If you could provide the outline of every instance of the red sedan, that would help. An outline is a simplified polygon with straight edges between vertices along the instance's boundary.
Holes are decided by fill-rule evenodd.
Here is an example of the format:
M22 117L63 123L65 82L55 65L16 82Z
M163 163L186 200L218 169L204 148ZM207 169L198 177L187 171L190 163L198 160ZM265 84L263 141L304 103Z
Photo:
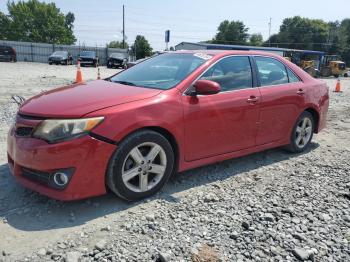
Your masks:
M60 88L36 96L27 101L20 107L15 124L8 134L8 161L11 172L24 186L53 198L61 200L72 200L105 194L108 188L120 197L129 200L136 200L148 197L160 190L173 173L272 148L284 146L292 152L301 152L308 147L313 136L325 127L329 101L327 84L313 78L292 63L276 55L260 52L234 51L182 51L163 54L147 60L109 78Z

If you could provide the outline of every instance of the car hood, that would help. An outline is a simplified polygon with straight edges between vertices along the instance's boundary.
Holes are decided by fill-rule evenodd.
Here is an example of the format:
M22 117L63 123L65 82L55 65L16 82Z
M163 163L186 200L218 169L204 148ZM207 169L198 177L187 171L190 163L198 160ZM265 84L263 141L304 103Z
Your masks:
M122 104L149 98L158 94L162 91L161 90L144 88L140 87L123 85L103 80L98 80L80 84L76 84L56 89L42 93L28 100L21 106L19 111L21 114L40 117L61 118L68 118L81 117L89 113L105 108Z

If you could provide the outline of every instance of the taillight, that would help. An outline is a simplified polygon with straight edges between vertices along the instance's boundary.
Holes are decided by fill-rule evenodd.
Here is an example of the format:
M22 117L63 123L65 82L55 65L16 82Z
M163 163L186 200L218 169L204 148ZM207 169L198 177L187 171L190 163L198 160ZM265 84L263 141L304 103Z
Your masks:
M16 50L13 48L11 48L13 53L16 54Z

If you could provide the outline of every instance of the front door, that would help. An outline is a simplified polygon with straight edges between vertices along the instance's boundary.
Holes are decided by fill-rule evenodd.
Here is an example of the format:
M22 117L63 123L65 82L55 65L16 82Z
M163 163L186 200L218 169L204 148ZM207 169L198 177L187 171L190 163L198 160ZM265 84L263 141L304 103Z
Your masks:
M254 88L251 65L248 56L231 56L222 59L215 64L204 73L200 79L213 80L221 85L221 92L214 95L198 96L192 97L183 95L183 101L185 124L185 157L186 161L191 161L244 149L255 146L255 142L259 112L260 93L258 88Z

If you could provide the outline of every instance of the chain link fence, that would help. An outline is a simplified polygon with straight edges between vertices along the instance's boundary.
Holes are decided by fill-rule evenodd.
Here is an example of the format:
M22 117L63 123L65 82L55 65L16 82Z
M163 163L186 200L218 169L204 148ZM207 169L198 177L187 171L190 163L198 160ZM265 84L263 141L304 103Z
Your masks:
M48 63L48 58L53 52L58 51L67 51L71 54L73 58L73 62L76 63L78 56L81 51L95 51L99 59L100 64L104 66L107 62L107 59L111 53L122 53L129 57L129 61L134 61L134 56L129 56L128 49L120 49L104 47L79 46L67 45L60 45L40 43L23 42L13 41L0 40L0 45L6 45L10 46L16 50L17 56L17 61Z

